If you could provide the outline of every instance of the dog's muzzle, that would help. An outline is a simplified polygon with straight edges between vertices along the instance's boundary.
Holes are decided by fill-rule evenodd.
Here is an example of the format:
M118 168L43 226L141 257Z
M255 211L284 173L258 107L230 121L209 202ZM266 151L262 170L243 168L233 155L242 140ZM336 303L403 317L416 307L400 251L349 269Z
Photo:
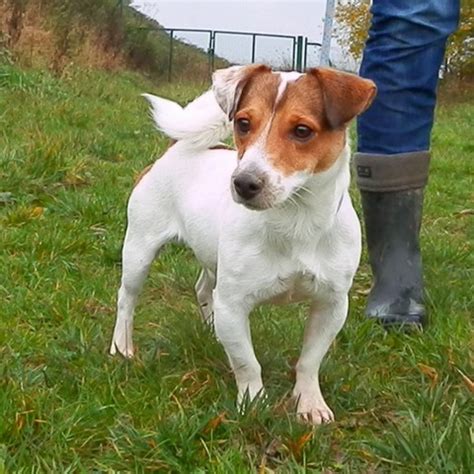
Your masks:
M252 210L262 210L270 208L274 204L275 198L274 194L275 192L274 188L270 183L266 174L261 172L255 172L247 170L236 171L232 176L231 189L234 201Z
M265 184L264 179L247 172L243 172L236 175L233 179L233 186L236 193L242 200L248 201L255 198L260 194L263 189Z

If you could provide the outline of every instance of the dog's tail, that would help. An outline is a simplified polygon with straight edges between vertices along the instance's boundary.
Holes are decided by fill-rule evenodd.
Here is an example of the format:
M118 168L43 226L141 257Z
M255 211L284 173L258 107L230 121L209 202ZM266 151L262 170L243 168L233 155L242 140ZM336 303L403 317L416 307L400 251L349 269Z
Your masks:
M183 108L178 104L169 100L149 94L141 94L147 99L151 106L151 111L152 117L158 129L174 140L185 143L197 149L206 149L218 145L230 135L231 131L231 125L226 115L219 106L212 92L208 91Z

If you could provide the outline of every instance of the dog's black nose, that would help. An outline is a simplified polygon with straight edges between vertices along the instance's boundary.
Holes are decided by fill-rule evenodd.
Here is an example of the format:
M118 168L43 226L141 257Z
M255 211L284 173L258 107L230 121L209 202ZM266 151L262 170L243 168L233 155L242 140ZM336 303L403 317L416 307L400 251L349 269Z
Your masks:
M242 173L234 178L233 183L235 189L239 196L247 200L249 200L253 198L259 194L263 188L263 184L262 180L258 179L252 175L246 173Z

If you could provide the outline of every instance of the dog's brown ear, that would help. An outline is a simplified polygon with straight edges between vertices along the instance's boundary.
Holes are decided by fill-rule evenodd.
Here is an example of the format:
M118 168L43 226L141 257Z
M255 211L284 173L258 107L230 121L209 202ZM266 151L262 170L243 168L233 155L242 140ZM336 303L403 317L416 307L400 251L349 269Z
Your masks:
M263 65L250 65L248 66L235 66L215 71L212 78L212 89L219 105L229 118L232 121L238 106L238 104L245 86L251 78L258 74L272 72L270 67Z
M338 128L344 125L352 119L366 110L372 102L376 94L377 89L375 83L370 80L362 78L356 75L343 72L328 68L316 68L308 70L308 73L316 77L319 82L322 92L326 116L331 127Z

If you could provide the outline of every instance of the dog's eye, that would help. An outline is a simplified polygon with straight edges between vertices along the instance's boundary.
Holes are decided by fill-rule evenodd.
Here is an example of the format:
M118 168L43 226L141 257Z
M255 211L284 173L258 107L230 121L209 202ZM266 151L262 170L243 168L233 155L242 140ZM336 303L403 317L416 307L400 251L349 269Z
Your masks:
M248 119L244 118L241 118L236 120L236 127L239 133L245 134L249 132L251 127L250 125L250 121Z
M308 140L309 138L313 136L314 133L312 129L305 125L299 124L301 125L298 125L294 128L293 133L294 137L302 141Z

